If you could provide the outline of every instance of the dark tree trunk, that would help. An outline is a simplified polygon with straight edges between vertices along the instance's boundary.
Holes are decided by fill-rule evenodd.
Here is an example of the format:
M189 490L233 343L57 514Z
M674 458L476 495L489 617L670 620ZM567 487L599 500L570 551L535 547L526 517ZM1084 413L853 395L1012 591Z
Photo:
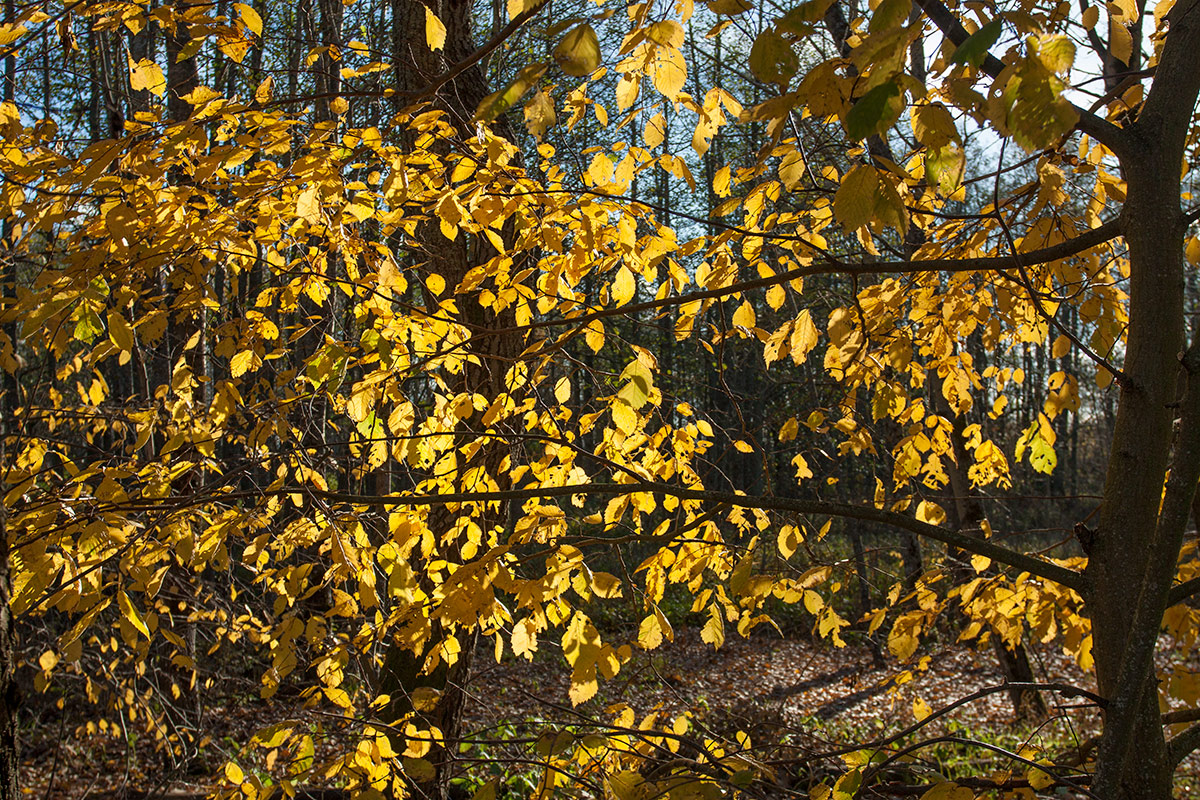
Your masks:
M1099 692L1108 700L1093 792L1104 800L1170 799L1175 762L1182 755L1166 743L1160 717L1154 653L1200 471L1200 340L1181 357L1185 344L1183 248L1187 222L1181 207L1180 168L1200 82L1200 0L1184 0L1170 11L1170 24L1151 90L1135 122L1126 128L1127 144L1119 154L1128 189L1124 213L1124 236L1130 259L1129 325L1119 401L1097 533L1088 566L1091 585L1088 598ZM1178 390L1180 364L1187 373L1187 394L1180 400Z
M170 121L179 121L187 119L191 112L190 104L183 98L199 86L199 80L197 63L194 56L180 60L179 56L191 39L189 28L185 21L186 13L195 5L195 0L176 0L172 8L174 17L174 30L167 33L166 42L168 115Z
M459 641L460 652L456 663L425 671L428 654L450 632L434 621L432 637L418 653L396 642L386 655L380 687L399 701L389 710L393 719L411 710L406 698L415 688L430 687L439 690L437 705L422 716L442 730L446 746L434 749L426 758L434 765L434 779L414 788L429 798L446 798L452 777L476 636L472 634ZM416 0L392 0L394 57L399 90L409 92L425 90L427 81L445 71L449 65L466 59L474 49L471 37L471 4L465 0L444 0L427 4L448 29L444 49L432 53L425 45L426 6ZM524 335L515 331L515 315L511 309L499 314L482 307L472 292L457 294L458 321L473 331L507 329L503 334L476 337L466 348L476 359L458 376L449 376L453 392L477 392L492 398L505 391L505 374L524 349ZM461 233L452 241L446 239L436 218L419 224L408 244L414 258L428 274L441 275L449 292L458 287L471 269L496 254L487 241ZM480 67L474 64L430 98L433 106L444 110L465 139L474 134L470 120L488 88ZM459 474L478 465L503 488L507 484L501 468L510 446L494 438L478 450L472 462L459 467ZM436 506L430 513L428 524L439 543L457 520L457 514ZM460 444L472 439L482 427L479 412L461 422ZM504 522L498 513L477 521L485 529ZM434 146L448 152L450 144L442 142ZM506 230L503 237L511 239L512 231ZM456 552L457 545L450 544L447 549ZM454 552L444 554L454 561Z
M10 569L10 547L7 524L7 507L0 499L0 800L19 800L18 773L19 768L17 730L18 695L15 674L15 629L11 609L12 587ZM15 375L5 372L3 390L0 396L0 463L7 473L7 436L11 433L8 423L17 406L17 388ZM5 268L6 294L16 296L16 261L10 256L13 234L10 220L6 217L3 224L1 245L9 255ZM7 102L14 102L16 61L15 54L11 54L4 60L3 99ZM15 0L5 0L5 21L11 23L15 18ZM17 346L16 324L5 325L7 335L15 352Z
M6 520L8 510L0 505L0 800L16 800L20 797L18 780L19 770L17 727L17 714L19 706L18 690L15 675L15 654L16 646L14 622L11 611L11 579L9 565L9 541ZM6 449L0 445L0 463Z

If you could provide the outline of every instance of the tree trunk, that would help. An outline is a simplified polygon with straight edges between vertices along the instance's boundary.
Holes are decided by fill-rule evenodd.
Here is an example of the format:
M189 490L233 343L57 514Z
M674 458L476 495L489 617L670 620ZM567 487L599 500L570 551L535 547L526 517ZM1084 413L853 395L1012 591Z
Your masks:
M20 797L19 786L19 769L17 729L17 716L19 701L15 672L15 655L16 645L14 621L11 611L11 578L9 564L9 540L7 526L7 508L0 503L0 800L16 800ZM4 463L7 448L0 441L0 463ZM12 404L6 399L4 406L11 408Z
M1131 144L1120 154L1127 187L1124 235L1130 259L1130 319L1119 401L1098 529L1088 568L1091 583L1088 601L1094 636L1093 648L1100 693L1108 700L1093 791L1104 800L1172 797L1173 768L1160 719L1153 657L1197 479L1200 405L1196 344L1189 355L1190 381L1177 440L1173 438L1181 351L1184 345L1184 239L1187 223L1181 208L1180 169L1193 108L1200 85L1200 0L1176 4L1152 88L1136 122L1126 129ZM1171 475L1164 495L1164 477L1170 467Z
M18 755L17 724L18 699L15 672L15 632L11 609L12 586L10 568L6 505L0 499L0 800L19 800L18 776L19 764ZM15 373L5 373L0 401L0 463L7 473L8 465L6 461L8 424L17 406L17 387ZM6 288L11 297L16 297L16 260L12 256L13 231L10 219L6 217L0 232L1 244L8 255L5 271ZM2 91L4 102L13 102L15 98L16 57L14 52L5 59ZM16 322L4 326L15 356L17 347ZM12 23L15 18L15 0L5 0L5 22Z
M433 634L420 653L394 642L386 656L379 688L397 699L387 711L394 720L412 709L406 698L415 688L430 687L439 691L436 707L421 716L441 730L447 744L425 756L434 766L434 778L414 788L428 798L447 798L466 699L466 689L476 637L458 632L460 651L457 661L426 671L428 656L450 632L434 620ZM446 46L435 54L425 46L426 6L416 0L392 0L396 71L400 91L420 91L427 87L427 81L467 58L473 50L470 25L471 3L466 0L444 0L427 4L447 28ZM449 376L451 392L471 392L494 398L507 390L505 375L524 349L524 335L516 331L515 313L511 308L498 314L481 306L473 292L457 295L458 321L474 332L503 328L507 333L476 336L466 347L475 358L459 376ZM420 223L408 243L414 259L423 262L423 271L443 277L448 292L457 288L472 268L496 254L484 238L475 239L462 231L452 242L443 235L437 218ZM474 135L471 117L488 90L480 66L473 64L431 98L433 107L446 111L464 139ZM490 439L476 453L471 462L458 467L459 476L478 465L503 488L505 483L501 467L510 450L504 440ZM457 514L440 505L430 511L428 525L440 543L457 520ZM482 427L479 412L461 422L459 445L473 439ZM503 523L503 515L497 513L478 521L485 530ZM458 545L451 543L441 556L453 560ZM451 145L443 141L433 147L447 151ZM506 228L501 236L511 241L512 231Z
M173 122L187 119L191 113L191 105L183 98L200 85L195 56L180 60L180 54L191 39L189 28L185 21L186 14L194 4L194 0L176 0L172 7L174 29L167 34L166 41L168 119Z

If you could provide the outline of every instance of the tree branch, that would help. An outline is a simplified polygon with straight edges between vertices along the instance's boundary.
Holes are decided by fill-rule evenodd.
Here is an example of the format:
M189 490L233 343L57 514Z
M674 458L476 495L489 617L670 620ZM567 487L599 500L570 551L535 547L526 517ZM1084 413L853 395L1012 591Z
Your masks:
M1176 766L1185 758L1200 747L1200 724L1192 726L1170 739L1167 743L1167 750L1168 762L1172 767Z
M1088 110L1072 104L1073 108L1080 118L1075 127L1100 142L1120 158L1133 152L1135 142L1126 131ZM970 35L961 22L940 0L916 0L916 4L949 40L959 47ZM994 79L998 79L1006 64L988 52L981 66L982 71Z
M1173 606L1182 602L1200 591L1200 577L1196 577L1174 586L1169 590L1168 594L1167 607Z
M639 303L629 304L618 308L597 310L576 316L530 323L519 329L523 331L568 325L581 325L594 320L617 315L632 314L682 305L693 302L727 296L786 283L796 279L825 274L843 274L855 276L883 274L921 274L929 272L956 273L978 271L1001 271L1026 266L1034 266L1069 257L1106 242L1121 235L1123 221L1118 216L1067 241L1029 252L1007 255L956 259L952 258L869 262L861 264L849 264L828 253L822 252L825 263L804 266L772 276L735 283L723 288L702 290ZM742 235L760 237L765 239L794 237L774 237L766 233L749 231L729 225L729 230ZM489 335L511 332L508 328L485 333Z
M141 501L133 500L105 507L114 509L177 508L209 502L301 494L325 501L368 507L384 508L518 500L579 495L610 495L650 493L703 502L720 503L746 508L838 517L876 523L933 539L1060 584L1084 595L1088 584L1082 574L1032 556L1013 551L972 535L932 525L899 513L870 507L816 500L761 496L683 488L660 482L643 481L634 483L585 484L508 490L419 495L362 495L321 490L310 487L297 487L186 496Z

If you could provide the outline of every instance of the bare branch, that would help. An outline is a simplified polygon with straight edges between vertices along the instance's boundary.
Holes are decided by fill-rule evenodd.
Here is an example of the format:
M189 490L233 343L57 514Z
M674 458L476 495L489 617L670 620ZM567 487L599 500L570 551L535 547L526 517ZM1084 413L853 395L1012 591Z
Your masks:
M1200 724L1196 724L1170 739L1167 744L1168 762L1173 766L1177 766L1180 762L1194 751L1200 748Z

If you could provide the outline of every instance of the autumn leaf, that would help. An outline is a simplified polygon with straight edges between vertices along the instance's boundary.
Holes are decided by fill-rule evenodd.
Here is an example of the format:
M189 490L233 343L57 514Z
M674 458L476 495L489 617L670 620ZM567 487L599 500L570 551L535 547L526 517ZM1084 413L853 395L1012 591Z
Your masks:
M844 123L847 134L851 139L860 140L879 134L891 127L899 117L903 108L903 95L896 83L889 81L873 88L861 97L847 112Z
M570 30L554 48L553 55L555 62L563 72L570 76L581 77L588 75L598 67L600 60L599 42L595 31L590 25L585 23Z
M243 25L253 33L256 37L261 37L263 29L263 21L257 11L250 5L243 3L234 3L234 6Z
M750 52L749 63L750 69L756 77L767 83L786 85L799 69L799 59L789 43L776 30L768 29L759 34L755 39Z
M554 126L557 121L553 99L547 91L543 90L535 94L525 105L524 114L527 129L534 138L540 142L549 128Z
M144 59L134 62L131 57L129 63L131 88L135 91L148 91L153 94L160 97L164 95L166 88L166 80L162 70L156 63L148 59Z
M433 51L440 50L444 48L447 36L447 30L444 24L438 16L427 6L425 6L425 37L428 48Z

